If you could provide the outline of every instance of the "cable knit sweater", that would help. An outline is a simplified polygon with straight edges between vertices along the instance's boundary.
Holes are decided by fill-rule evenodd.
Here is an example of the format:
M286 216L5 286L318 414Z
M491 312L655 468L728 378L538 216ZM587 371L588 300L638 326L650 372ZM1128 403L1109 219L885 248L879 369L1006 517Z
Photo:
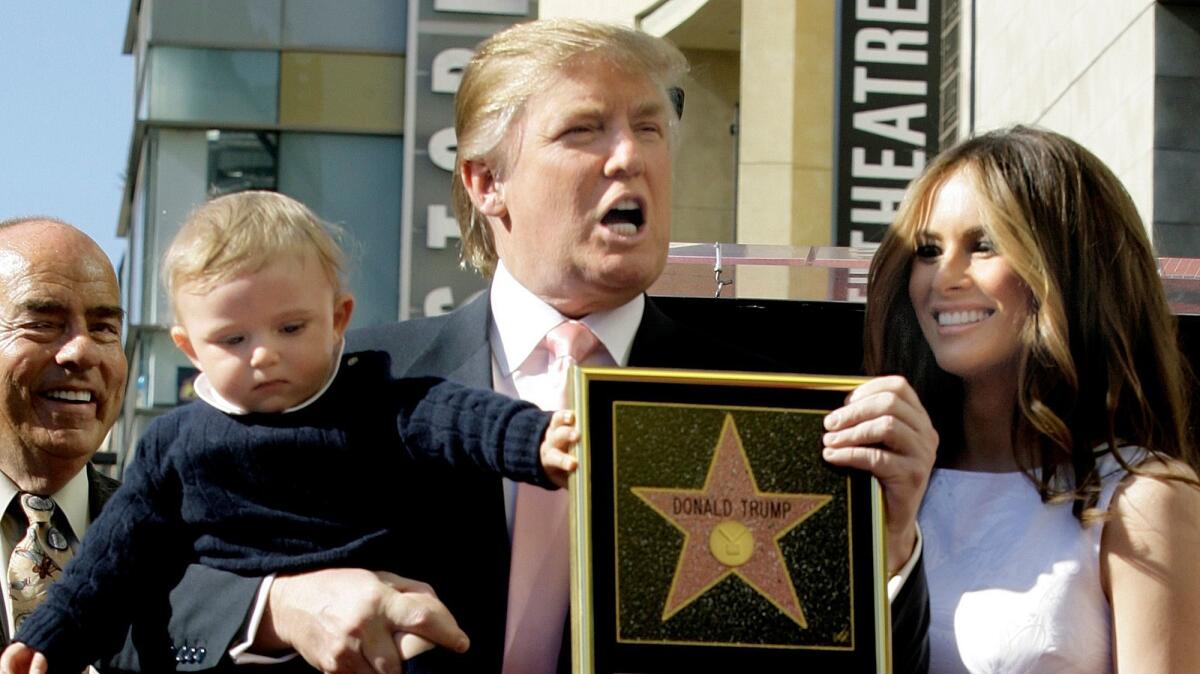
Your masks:
M539 446L550 416L528 403L434 378L391 379L383 353L347 354L333 383L321 398L305 408L286 414L227 415L200 401L186 405L154 420L142 437L124 483L89 529L78 555L52 587L46 602L22 625L15 638L46 654L53 672L78 673L87 664L120 648L139 601L164 598L190 562L250 575L293 572L321 567L385 568L403 572L405 558L420 554L419 541L412 541L414 510L396 507L408 486L429 470L450 468L497 472L516 480L550 486L540 465Z

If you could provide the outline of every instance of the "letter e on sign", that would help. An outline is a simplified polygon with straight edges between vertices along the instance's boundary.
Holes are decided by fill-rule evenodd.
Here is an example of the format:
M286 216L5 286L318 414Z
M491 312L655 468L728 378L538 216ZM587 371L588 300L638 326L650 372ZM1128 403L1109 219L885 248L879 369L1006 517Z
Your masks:
M915 0L913 8L905 8L900 6L900 0L882 0L882 6L879 5L880 0L857 0L856 9L856 18L862 21L870 21L923 24L928 22L929 14L928 0Z

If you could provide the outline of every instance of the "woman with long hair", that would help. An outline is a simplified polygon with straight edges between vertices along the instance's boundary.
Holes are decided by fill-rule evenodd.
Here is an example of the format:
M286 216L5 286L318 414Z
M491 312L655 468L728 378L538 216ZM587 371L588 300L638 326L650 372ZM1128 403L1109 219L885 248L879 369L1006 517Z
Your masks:
M1131 198L1107 166L1080 145L1056 133L1023 126L975 137L942 153L912 185L871 266L866 325L867 371L877 375L900 375L911 384L939 436L935 467L919 515L931 601L931 672L1200 672L1200 489L1196 479L1197 455L1187 432L1190 380L1150 243Z

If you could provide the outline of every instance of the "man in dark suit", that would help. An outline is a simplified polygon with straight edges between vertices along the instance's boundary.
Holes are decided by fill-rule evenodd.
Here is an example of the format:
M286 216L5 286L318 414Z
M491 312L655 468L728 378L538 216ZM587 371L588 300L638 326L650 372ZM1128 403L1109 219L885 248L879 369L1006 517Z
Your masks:
M91 239L66 223L44 218L25 218L0 222L0 504L4 514L0 550L5 572L2 613L5 642L12 633L14 620L21 620L37 599L20 597L14 602L8 576L10 558L30 523L20 503L24 495L39 497L38 503L53 502L47 543L63 552L74 546L117 486L115 481L97 472L89 463L120 411L127 369L120 337L122 318L117 280L107 256Z
M492 281L487 293L450 314L351 333L350 349L387 352L396 376L435 375L533 400L541 399L549 380L548 337L562 324L582 325L599 345L586 356L586 363L724 369L770 369L765 360L713 346L700 335L664 315L644 293L665 267L670 230L671 148L680 114L672 91L687 68L682 55L665 41L631 30L583 21L547 20L512 27L483 42L464 73L456 99L457 169L454 193L465 258ZM405 496L415 553L404 561L404 574L430 583L472 640L465 655L438 649L411 661L405 671L552 672L565 666L562 630L565 619L565 569L542 570L531 593L517 589L522 545L517 539L524 495L495 480L434 473L425 481L423 494ZM919 559L915 517L932 462L937 439L920 405L907 404L909 392L895 382L874 383L840 412L845 434L831 440L830 461L874 470L884 485L889 507L888 536L892 571L908 578L894 604L897 671L922 671L925 657L927 597L921 569L905 563ZM377 607L391 592L383 583L340 569L274 579L251 623L259 625L251 649L267 651L292 645L305 659L329 671L399 671L399 656L390 632L409 630ZM541 555L566 547L548 527ZM202 596L204 585L198 581L189 595Z

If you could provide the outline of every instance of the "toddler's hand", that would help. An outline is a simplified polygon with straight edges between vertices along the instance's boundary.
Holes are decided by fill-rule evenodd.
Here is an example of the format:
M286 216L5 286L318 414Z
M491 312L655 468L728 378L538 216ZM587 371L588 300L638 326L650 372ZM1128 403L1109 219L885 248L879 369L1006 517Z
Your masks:
M575 426L575 414L569 410L561 410L554 413L543 440L540 451L542 465L549 478L559 487L566 487L568 476L577 468L578 460L570 454L570 447L579 440L579 433Z
M48 662L45 656L41 653L20 642L14 642L0 656L0 674L46 674L48 670Z

